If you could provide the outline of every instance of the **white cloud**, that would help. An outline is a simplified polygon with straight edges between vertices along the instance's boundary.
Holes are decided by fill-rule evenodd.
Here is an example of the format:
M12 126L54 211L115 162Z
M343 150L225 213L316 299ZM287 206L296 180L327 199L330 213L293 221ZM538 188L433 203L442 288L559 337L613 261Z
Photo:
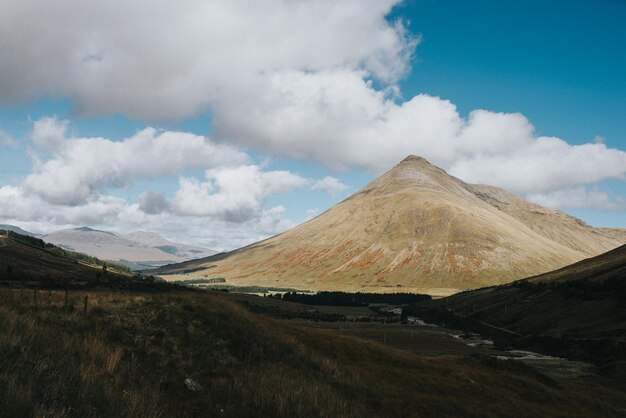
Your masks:
M12 186L2 186L0 190L0 218L10 221L15 220L19 222L38 222L50 225L98 225L115 223L123 212L131 209L124 200L114 197L101 195L90 199L80 206L67 207L50 204L36 195L29 193L20 187Z
M81 205L71 207L52 204L33 194L28 193L19 187L3 186L0 190L0 219L4 223L17 225L34 232L47 233L57 229L76 227L85 225L100 229L123 233L138 230L148 230L160 233L178 241L192 243L217 250L229 250L243 246L283 231L293 226L292 222L284 218L285 209L281 205L269 208L260 207L258 213L243 222L231 222L216 216L184 216L166 211L149 215L141 209L139 204L130 204L122 199L103 195L93 198Z
M114 141L104 138L75 138L66 136L67 122L51 118L44 118L35 122L32 136L36 155L40 148L51 152L51 157L45 160L48 155L37 157L34 172L27 176L24 183L25 188L51 203L67 205L76 205L83 204L105 186L121 186L131 183L135 178L163 175L171 175L188 168L205 168L214 166L241 163L248 160L247 155L230 146L217 144L205 137L181 132L162 132L151 128L147 128L121 141Z
M167 199L163 193L149 190L143 193L139 197L139 207L144 213L153 215L161 213L169 209L170 208L170 204Z
M43 150L53 151L59 151L64 147L67 142L66 136L69 125L69 120L59 120L55 117L43 117L35 121L34 120L31 136L34 146Z
M348 190L348 186L335 177L329 176L324 177L324 178L313 183L311 187L312 190L320 190L325 192L332 196L335 196L347 190Z
M418 95L405 102L397 103L365 81L361 75L352 71L331 71L315 73L292 72L275 75L263 94L252 95L235 110L234 102L213 109L218 135L271 153L312 160L335 168L360 167L378 173L389 168L409 154L420 155L466 181L491 184L519 193L542 192L590 184L609 179L623 179L626 174L626 153L597 142L572 146L560 138L535 136L532 124L522 114L508 114L478 110L471 112L466 120L449 101L426 95ZM243 119L239 117L240 112L248 116Z
M270 153L311 160L336 168L359 167L378 173L389 168L409 154L418 154L467 181L494 184L518 193L541 192L593 183L607 179L622 179L626 173L626 152L606 147L602 142L573 146L560 139L535 136L532 124L522 114L506 114L476 109L465 120L450 101L422 94L399 103L368 82L365 75L355 70L336 69L315 72L285 71L273 74L270 82L246 95L246 101L234 93L215 104L213 114L217 135Z
M305 178L291 172L278 170L268 171L257 165L243 164L251 160L246 154L232 147L213 143L205 137L179 132L161 132L148 128L127 139L115 141L104 138L80 138L67 136L68 123L50 117L35 122L33 132L34 171L25 178L22 185L0 187L0 219L39 231L86 225L98 228L123 232L140 229L148 229L220 250L235 248L283 231L294 224L285 218L285 208L281 205L266 207L265 200L269 196L289 193L295 189L315 184L316 180ZM124 199L107 195L106 190L132 183L135 179L179 175L183 170L195 167L210 167L202 180L191 177L180 177L178 191L170 202L161 191L149 190L138 196L138 203L131 203ZM199 228L204 232L198 235L192 228Z
M623 179L626 173L626 152L606 147L600 140L575 147L558 138L536 137L531 123L522 115L476 110L464 119L451 102L423 94L402 101L396 84L410 69L410 59L420 39L408 33L405 24L385 18L400 0L290 1L217 0L201 2L191 0L155 5L147 0L130 3L117 0L87 5L79 0L1 2L0 26L4 29L0 53L3 69L0 79L1 100L25 99L46 94L70 98L80 111L92 114L119 113L148 120L185 118L203 112L210 113L217 140L265 151L271 154L313 160L334 168L365 168L379 174L409 154L419 154L466 180L498 185L519 193L538 193L585 185L608 179ZM88 172L77 157L64 150L65 126L45 119L32 137L38 146L61 154L43 165L31 184L44 198L79 204L102 182L122 182L147 168L140 161L135 172L127 173L118 156L111 161L114 173ZM91 179L77 184L70 174L83 170L79 177ZM97 140L92 138L89 152L97 152ZM136 136L164 136L149 130ZM65 172L60 165L68 162L73 166ZM111 155L112 146L103 155Z
M205 182L192 178L181 178L171 210L182 216L211 216L232 222L244 222L259 216L262 212L262 204L265 198L271 195L285 193L304 186L310 181L288 171L262 171L260 167L255 165L220 168L207 170Z
M478 154L460 159L451 166L451 173L467 181L478 183L485 183L500 186L517 193L534 193L547 192L595 183L608 179L623 179L626 174L626 152L609 148L602 144L571 145L558 138L540 137L531 139L528 145L510 153L490 155Z
M543 193L531 194L527 196L529 200L541 205L557 209L595 209L609 211L626 210L626 200L595 188L591 189L583 187L560 190L548 193Z
M467 181L491 184L558 204L582 187L609 179L623 180L626 175L626 152L606 146L600 136L583 145L572 145L559 138L535 136L533 125L522 115L475 110L463 118L452 102L424 94L403 100L396 83L410 70L410 59L420 39L409 34L404 23L385 18L400 0L291 1L287 0L217 0L202 2L187 0L156 5L148 0L95 2L64 0L52 2L0 0L2 37L0 45L0 101L7 103L47 96L69 98L80 114L121 114L140 120L178 119L208 112L217 143L198 135L147 128L122 141L76 137L68 133L68 122L46 117L35 122L33 131L34 169L19 188L4 186L1 193L18 196L10 202L0 202L0 216L46 220L56 224L115 219L125 224L158 222L174 230L190 218L189 224L207 222L217 229L235 222L246 226L238 240L263 235L258 231L284 227L281 207L265 208L265 197L304 187L339 193L342 185L326 179L316 182L285 171L266 171L252 164L247 155L234 146L249 147L276 155L315 161L336 169L361 168L379 174L410 154L418 154ZM208 169L204 179L181 177L174 202L157 191L145 192L135 205L103 194L106 188L126 186L138 178L178 174L188 168ZM600 196L593 198L585 188L587 201L601 201Z
M307 209L305 213L305 221L313 218L320 214L320 212L319 208L309 208L311 209Z
M15 149L19 148L19 144L17 142L12 136L5 132L1 130L0 131L0 146L4 146Z
M177 118L191 116L220 100L222 95L249 92L267 81L271 74L289 69L315 72L335 68L361 70L384 82L393 82L407 72L409 59L418 40L410 36L401 22L389 22L384 18L399 0L292 1L288 0L216 0L200 2L192 0L156 4L148 0L130 2L115 0L87 4L78 0L63 0L52 3L33 0L14 1L2 0L1 5L0 26L3 30L0 52L3 70L0 79L1 100L26 99L46 94L73 98L81 111L88 113L120 113L139 118Z

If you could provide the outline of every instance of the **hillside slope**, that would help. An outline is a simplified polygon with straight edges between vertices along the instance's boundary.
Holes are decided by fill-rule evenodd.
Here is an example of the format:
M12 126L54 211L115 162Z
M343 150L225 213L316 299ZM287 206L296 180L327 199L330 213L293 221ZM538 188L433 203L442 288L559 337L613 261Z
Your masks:
M58 254L52 253L37 245L36 240L33 240L34 246L16 239L0 236L0 282L4 283L27 284L43 284L47 286L53 286L57 283L82 285L93 283L102 276L103 271L101 267L89 266ZM112 277L127 278L127 276L107 271L108 276Z
M250 312L221 296L199 292L147 294L124 292L69 292L69 306L79 305L86 293L93 306L86 315L79 309L63 309L63 292L52 292L51 302L35 308L23 292L0 289L0 406L0 417L131 417L135 418L190 417L484 417L623 417L625 394L591 377L583 382L562 378L548 378L527 366L481 354L420 355L380 343L311 327L304 323L270 319Z
M582 358L614 368L626 378L626 245L600 255L558 270L505 285L466 292L414 306L409 314L475 331L562 356Z
M444 305L457 314L480 320L522 334L561 336L577 338L592 338L615 337L626 340L626 245L598 256L584 260L561 269L502 286L492 287L458 294L439 301L433 301L431 305Z
M195 277L223 277L238 285L284 286L314 290L383 291L409 290L433 294L449 294L460 290L504 283L555 269L624 244L626 236L622 231L593 228L570 216L526 202L502 190L492 187L467 184L418 157L410 156L386 173L342 202L315 218L277 236L228 253L160 269L157 274L188 274Z

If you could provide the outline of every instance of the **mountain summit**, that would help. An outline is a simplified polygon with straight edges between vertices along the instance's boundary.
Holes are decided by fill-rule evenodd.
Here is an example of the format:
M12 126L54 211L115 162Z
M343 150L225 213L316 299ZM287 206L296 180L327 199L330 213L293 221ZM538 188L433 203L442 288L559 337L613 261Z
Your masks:
M467 184L418 156L409 156L383 175L324 213L280 235L228 253L162 268L159 274L174 274L193 271L190 275L200 277L223 277L233 284L289 287L313 290L388 291L418 291L433 294L449 294L462 290L503 283L552 270L614 248L626 242L626 230L593 228L568 215L527 202L501 189L489 186Z

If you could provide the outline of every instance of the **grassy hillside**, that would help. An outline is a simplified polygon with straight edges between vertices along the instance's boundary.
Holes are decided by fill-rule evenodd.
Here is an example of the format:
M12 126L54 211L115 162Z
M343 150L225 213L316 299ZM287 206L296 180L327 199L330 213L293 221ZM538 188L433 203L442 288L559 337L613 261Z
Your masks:
M614 381L591 374L582 379L548 374L517 361L496 358L497 352L468 346L450 337L445 329L433 334L428 329L414 332L410 325L388 324L366 306L315 306L268 298L186 289L145 279L107 272L20 241L2 239L0 254L0 344L0 417L284 417L423 417L460 416L491 417L510 416L617 417L625 414L626 394Z
M447 298L424 303L411 309L409 313L462 327L468 327L485 334L496 335L502 339L532 345L559 355L582 358L625 372L626 352L626 245L598 256L575 264L559 270L507 285L466 292Z
M127 268L113 264L79 253L64 250L51 244L47 244L37 238L11 233L7 236L0 234L0 286L51 288L79 288L90 287L129 288L149 290L173 287L164 283L156 283L154 278L144 278L136 275L132 276Z
M465 356L451 355L426 357L366 340L341 335L330 330L314 329L253 314L222 296L203 292L146 294L102 291L88 293L90 306L87 315L82 310L84 291L69 291L69 307L65 307L65 292L52 292L49 301L33 306L29 290L5 289L0 291L0 417L112 417L275 416L279 417L448 416L498 417L503 416L621 416L626 400L625 394L590 382L552 380L519 363L478 355Z

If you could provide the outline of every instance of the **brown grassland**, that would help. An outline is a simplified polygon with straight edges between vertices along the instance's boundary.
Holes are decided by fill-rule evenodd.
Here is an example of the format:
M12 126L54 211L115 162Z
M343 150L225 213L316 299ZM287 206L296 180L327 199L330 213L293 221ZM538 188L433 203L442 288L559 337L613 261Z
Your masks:
M38 291L36 306L31 289L0 289L0 417L134 417L271 416L282 417L317 416L323 417L410 416L438 417L561 416L607 417L625 415L626 395L621 391L605 387L594 381L562 380L549 378L520 363L477 354L427 356L339 333L331 329L317 329L295 321L279 320L251 312L227 296L208 292L175 291L150 293L106 290L76 290L66 291ZM184 382L188 377L200 385L199 391L191 391ZM83 311L84 295L89 296L87 313Z

